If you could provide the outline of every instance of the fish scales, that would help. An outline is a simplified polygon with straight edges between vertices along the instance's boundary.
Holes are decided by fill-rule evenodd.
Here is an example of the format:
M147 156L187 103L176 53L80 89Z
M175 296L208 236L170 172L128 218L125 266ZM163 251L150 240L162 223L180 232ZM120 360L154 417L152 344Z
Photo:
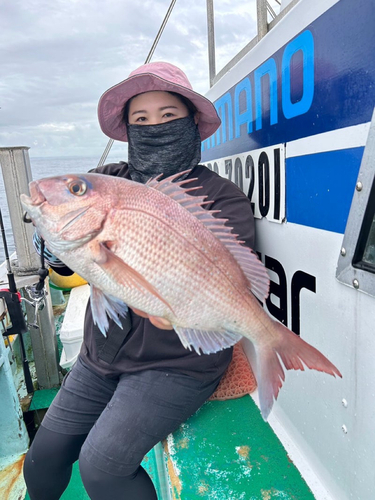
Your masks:
M240 297L236 297L233 282L236 277L237 293L247 293L247 284L246 279L230 253L204 225L179 204L148 187L151 192L146 197L137 192L123 202L121 208L116 207L116 213L104 225L101 236L103 240L113 238L113 227L118 228L116 237L118 244L113 252L143 275L161 294L172 307L174 314L162 303L153 296L149 297L135 290L119 291L124 299L138 309L143 310L152 302L152 314L166 317L179 326L200 326L205 329L213 326L213 320L217 329L222 329L235 308L240 313ZM247 315L245 303L243 315ZM235 267L231 271L231 264ZM235 319L240 323L240 318Z
M91 304L94 320L104 334L108 327L108 317L120 324L119 316L126 314L126 304L150 315L162 317L170 321L184 346L207 354L231 346L243 337L249 338L254 347L255 357L252 364L258 384L260 407L264 420L268 416L285 378L284 368L302 370L306 367L341 377L339 370L319 351L269 316L259 304L257 299L264 300L268 292L269 280L265 268L249 249L242 247L230 233L230 229L203 208L204 197L189 195L181 184L189 181L176 182L178 175L161 181L151 180L146 186L129 180L97 174L86 174L82 176L71 175L39 180L30 184L30 197L21 194L21 201L50 250L66 264L91 283Z

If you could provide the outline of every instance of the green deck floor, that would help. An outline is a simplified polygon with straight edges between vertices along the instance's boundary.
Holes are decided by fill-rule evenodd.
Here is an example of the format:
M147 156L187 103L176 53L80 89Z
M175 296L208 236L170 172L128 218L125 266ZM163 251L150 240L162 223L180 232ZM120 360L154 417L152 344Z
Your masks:
M258 409L249 395L236 400L208 402L168 439L169 449L168 469L171 474L172 496L174 500L272 500L276 499L291 500L313 500L314 497L269 425L262 420ZM71 481L61 500L85 500L89 498L84 489L79 474L78 464L75 464ZM156 474L161 462L156 464L157 458L152 450L145 459L143 465L151 476L158 490L160 500L166 500L167 495L161 494L160 481ZM34 409L48 406L57 392L53 390L36 392L33 402Z
M249 395L236 400L208 402L179 429L169 440L170 461L174 467L173 482L173 497L177 500L269 500L273 499L294 500L313 500L314 496L304 481L270 426L264 422L256 405Z

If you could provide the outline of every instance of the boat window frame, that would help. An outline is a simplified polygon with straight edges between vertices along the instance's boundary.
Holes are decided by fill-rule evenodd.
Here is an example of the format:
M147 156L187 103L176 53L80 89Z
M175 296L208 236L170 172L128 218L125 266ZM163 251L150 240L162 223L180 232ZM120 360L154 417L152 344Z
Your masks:
M338 260L336 275L337 280L342 283L374 297L375 297L375 264L369 263L363 260L363 256L371 229L373 230L375 209L375 110L374 110L356 184L345 232L342 246Z
M370 235L374 240L375 228L375 178L374 178L367 205L357 243L353 258L353 267L375 273L375 257L373 262L365 259L364 256L368 246Z

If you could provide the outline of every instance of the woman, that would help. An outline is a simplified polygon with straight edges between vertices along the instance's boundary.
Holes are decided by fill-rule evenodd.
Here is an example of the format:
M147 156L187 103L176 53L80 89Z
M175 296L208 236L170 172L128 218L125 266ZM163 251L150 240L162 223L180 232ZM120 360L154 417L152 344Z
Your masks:
M25 459L24 473L31 500L58 500L69 483L73 463L78 459L83 483L92 500L153 500L157 498L152 482L140 464L145 454L157 443L175 430L207 400L216 388L231 359L232 348L208 355L200 355L185 349L169 323L162 318L150 317L138 310L130 311L123 323L123 330L111 321L107 337L103 336L93 322L91 309L88 305L85 318L84 339L78 360L63 382L62 387L48 411ZM129 143L128 163L111 164L98 168L96 172L128 178L143 183L161 173L165 177L191 169L184 177L197 179L190 184L202 187L196 194L214 202L204 208L218 210L246 246L253 247L254 227L250 201L235 185L199 164L202 141L213 134L221 124L213 103L194 92L185 74L178 68L168 63L156 62L137 68L127 79L105 92L99 102L98 113L101 129L111 138Z

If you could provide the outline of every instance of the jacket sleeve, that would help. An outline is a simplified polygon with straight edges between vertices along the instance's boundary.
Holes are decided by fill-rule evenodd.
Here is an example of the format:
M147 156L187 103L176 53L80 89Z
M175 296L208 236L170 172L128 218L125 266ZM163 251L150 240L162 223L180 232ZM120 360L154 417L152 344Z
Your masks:
M101 166L94 169L90 170L91 173L98 173L107 175L118 176L123 176L125 171L127 170L127 163L121 161L117 163L112 163Z
M65 272L62 270L68 270L64 263L53 254L49 250L46 246L44 246L43 255L44 259L48 266L57 272ZM40 236L36 230L34 231L32 242L34 247L40 257L42 254L42 240Z

